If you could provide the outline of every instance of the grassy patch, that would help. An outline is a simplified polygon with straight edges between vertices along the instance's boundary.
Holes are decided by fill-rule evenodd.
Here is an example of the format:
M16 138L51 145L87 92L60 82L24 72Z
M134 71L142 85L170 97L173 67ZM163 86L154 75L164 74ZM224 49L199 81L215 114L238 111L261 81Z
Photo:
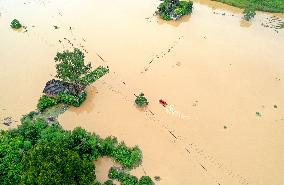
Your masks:
M283 13L284 13L284 1L282 0L213 0L216 1L224 3L237 7L241 8L245 8L249 7L256 10L268 12Z

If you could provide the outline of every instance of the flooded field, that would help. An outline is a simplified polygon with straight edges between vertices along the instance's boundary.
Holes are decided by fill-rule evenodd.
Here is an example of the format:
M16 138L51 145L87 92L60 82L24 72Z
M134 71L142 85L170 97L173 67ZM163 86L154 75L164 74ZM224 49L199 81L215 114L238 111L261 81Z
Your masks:
M143 165L131 171L136 175L160 176L161 180L156 184L167 185L279 185L284 184L284 97L284 29L277 29L276 25L284 21L284 14L257 13L256 17L249 23L242 21L242 10L215 2L204 0L195 0L193 14L177 22L165 22L153 15L160 1L125 0L121 1L107 0L102 1L94 0L38 0L16 1L0 0L0 58L0 121L10 116L14 122L11 127L16 127L17 123L22 115L35 109L39 97L46 82L55 75L55 63L53 59L58 51L77 47L85 51L87 60L95 67L100 65L109 66L111 72L88 88L87 101L79 108L71 108L58 119L65 129L72 129L79 126L103 136L114 135L129 145L139 145L143 152ZM143 92L150 102L148 109L140 110L134 106L135 95ZM111 160L105 159L106 163L98 162L97 166L99 179L106 180L105 171L111 164ZM15 17L27 27L27 31L15 32L8 26ZM161 98L170 105L166 108L159 104ZM1 123L0 129L10 128Z

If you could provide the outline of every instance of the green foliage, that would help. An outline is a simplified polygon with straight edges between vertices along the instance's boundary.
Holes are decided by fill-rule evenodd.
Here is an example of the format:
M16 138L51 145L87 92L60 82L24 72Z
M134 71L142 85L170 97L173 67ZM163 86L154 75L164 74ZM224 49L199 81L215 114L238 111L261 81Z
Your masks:
M127 147L123 142L119 143L115 137L108 137L103 139L96 135L92 134L81 128L76 128L72 131L66 131L58 124L48 124L42 119L37 116L40 113L32 112L22 117L19 127L8 131L0 131L0 184L6 185L17 184L88 184L102 185L95 180L95 168L92 161L100 157L107 156L112 158L126 168L130 169L140 164L142 160L142 155L141 150L137 147ZM115 171L115 169L108 175L113 179L118 179L122 185L140 185L137 177L131 175L127 172L123 171ZM111 185L114 183L110 180L104 183L104 185ZM144 176L140 180L144 185L147 180Z
M14 29L18 29L22 28L22 26L20 22L16 19L15 19L11 22L10 27Z
M139 165L141 163L142 159L142 153L140 149L136 146L132 148L128 148L124 143L120 143L117 147L113 152L112 156L114 159L125 167L128 168L132 168Z
M69 185L72 184L91 184L95 179L95 174L94 176L95 169L94 165L86 160L82 160L79 155L75 152L66 149L62 147L61 143L57 142L42 142L35 145L23 158L22 165L23 163L23 174L21 178L21 184L63 184Z
M123 143L118 143L117 138L113 137L108 137L104 139L99 139L98 144L98 149L99 153L103 156L108 156L113 158L116 162L120 163L123 167L128 168L132 168L137 166L141 163L142 159L142 153L140 149L137 146L133 147L128 147L122 142Z
M139 185L154 185L154 183L150 177L148 176L142 176L139 181Z
M88 93L84 92L77 96L67 93L63 93L63 92L59 94L60 100L63 103L77 107L79 107L85 100L87 96L87 94Z
M140 95L136 97L135 102L137 106L141 107L145 106L149 104L148 100L145 98L143 93L140 93Z
M115 137L110 136L104 139L102 139L100 138L98 142L98 147L99 153L103 156L112 156L114 151L115 151L118 144L117 138Z
M56 98L51 97L44 95L42 96L41 96L39 100L37 105L37 109L41 112L42 112L47 108L51 107L58 104L59 102L60 104L60 100Z
M112 180L108 180L106 181L105 181L103 185L115 185Z
M182 16L192 13L193 3L192 1L176 1L176 3L172 3L172 1L166 0L163 1L158 7L158 11L157 11L161 18L165 20L179 19Z
M250 8L246 8L246 10L245 8L243 12L244 16L243 18L247 21L250 21L256 14L254 9Z
M270 12L273 12L284 13L284 1L282 0L214 0L216 1L224 3L241 8L245 8L250 7L254 9L255 10Z
M31 147L32 146L30 142L29 141L25 141L23 137L19 136L12 136L6 131L1 131L0 134L0 184L3 185L7 185L18 184L21 178L22 168L22 166L21 161L24 153L28 151Z
M75 128L69 136L68 139L67 144L68 142L68 149L70 149L76 152L84 159L91 161L91 160L95 160L97 159L99 155L99 151L97 148L97 137L94 135L92 135L85 130L81 128Z
M67 50L62 52L61 54L59 51L54 59L57 62L56 67L57 71L57 75L56 76L60 79L65 82L78 84L80 81L83 75L85 75L89 72L91 68L91 64L84 65L84 57L85 57L83 52L76 48L75 48L73 52Z
M120 185L154 185L154 183L150 177L148 176L142 176L138 182L138 178L134 176L129 174L127 171L118 169L119 168L111 167L109 171L108 176L110 179L117 180L122 184Z
M84 86L90 85L90 84L95 82L97 80L103 76L110 71L109 70L109 69L102 66L100 66L93 71L83 77L82 78L80 84Z

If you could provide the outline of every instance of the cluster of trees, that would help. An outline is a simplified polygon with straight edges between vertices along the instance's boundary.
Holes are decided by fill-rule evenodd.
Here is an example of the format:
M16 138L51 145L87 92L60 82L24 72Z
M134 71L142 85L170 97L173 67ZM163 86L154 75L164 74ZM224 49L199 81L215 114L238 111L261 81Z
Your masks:
M65 51L57 53L54 59L56 63L56 68L57 72L56 76L59 80L61 85L59 89L56 89L56 86L53 87L54 91L59 93L52 96L44 95L40 98L37 105L37 109L41 112L48 108L58 104L62 103L73 106L78 107L83 103L87 96L85 89L86 87L100 78L110 71L107 67L100 66L91 72L91 68L92 70L91 64L85 64L84 61L85 56L83 52L76 48L72 51L67 50Z
M103 156L107 156L112 158L117 162L125 169L130 169L140 165L142 158L142 152L137 146L133 147L127 147L123 142L119 143L115 137L100 138L98 135L89 133L85 130L79 127L71 131L64 130L60 125L56 124L49 125L42 119L34 119L33 114L29 114L21 119L21 123L18 128L7 131L1 131L0 136L0 184L6 185L11 184L33 184L37 185L50 184L82 184L87 185L91 184L100 185L101 183L96 180L95 171L95 167L93 161ZM152 184L142 183L130 184L124 183L124 185L150 185ZM111 179L103 184L112 184Z

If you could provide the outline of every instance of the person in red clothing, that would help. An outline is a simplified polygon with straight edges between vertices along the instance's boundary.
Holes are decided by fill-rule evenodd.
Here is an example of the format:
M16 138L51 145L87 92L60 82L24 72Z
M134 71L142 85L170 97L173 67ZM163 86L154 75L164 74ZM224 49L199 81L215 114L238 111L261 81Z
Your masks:
M167 102L161 99L160 98L159 103L165 107L168 105Z

